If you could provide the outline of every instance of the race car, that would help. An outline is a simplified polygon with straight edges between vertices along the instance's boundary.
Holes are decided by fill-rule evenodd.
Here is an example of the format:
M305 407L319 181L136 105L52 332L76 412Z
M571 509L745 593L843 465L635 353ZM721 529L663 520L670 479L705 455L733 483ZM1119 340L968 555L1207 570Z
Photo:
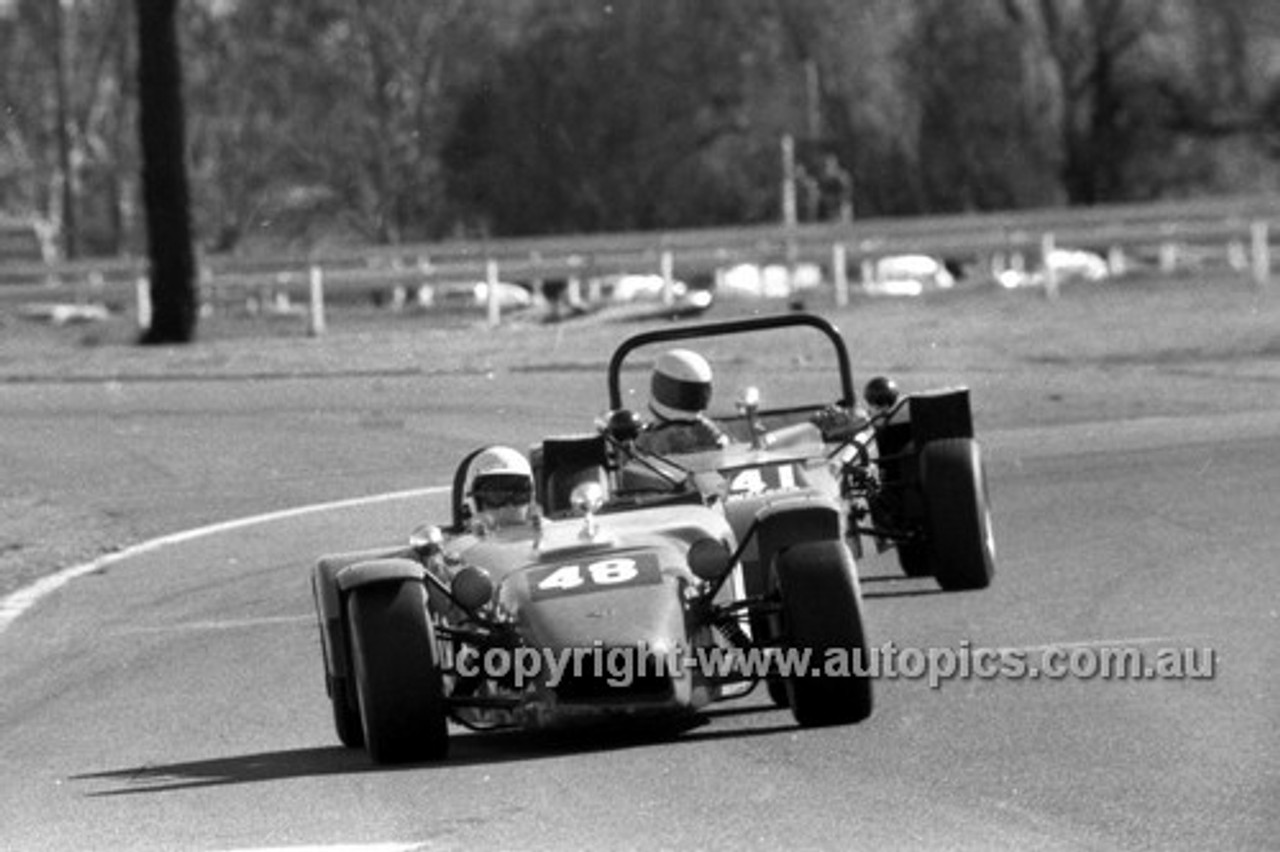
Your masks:
M893 547L906 576L931 576L947 591L979 590L990 585L996 564L987 480L980 446L975 439L969 389L961 386L903 395L894 381L879 375L866 382L861 400L856 396L848 346L837 328L824 318L802 312L685 326L671 326L632 336L615 349L608 368L609 402L617 423L629 395L623 379L637 353L692 341L705 348L718 338L734 339L725 361L744 361L757 376L771 363L780 383L777 390L793 397L763 408L760 388L747 386L732 408L713 413L716 424L730 436L726 446L668 457L679 470L692 474L718 470L727 480L725 510L739 539L746 538L762 504L776 495L808 490L843 504L843 535L857 556L865 537L880 551ZM799 332L808 332L826 347L816 353L793 343ZM768 569L746 567L747 588L756 592ZM760 358L743 358L743 353L764 353Z
M405 545L320 557L312 573L328 693L338 738L348 747L364 746L379 764L446 758L449 721L477 730L692 721L711 703L737 697L759 683L804 726L857 723L872 713L872 678L859 664L867 646L855 554L860 535L897 543L909 574L933 573L948 589L986 586L994 559L980 462L961 392L890 400L879 384L872 415L860 418L843 338L818 316L792 315L670 328L635 336L616 349L608 369L610 411L589 434L544 439L530 449L538 513L523 527L498 531L477 528L468 514L465 484L475 453L458 466L448 524L417 529ZM642 418L622 405L621 379L627 354L652 343L803 327L819 330L831 343L840 379L836 400L800 408L763 409L751 393L731 426L737 437L713 451L666 456L644 450ZM783 652L806 653L803 666L782 666ZM972 530L948 512L959 507Z

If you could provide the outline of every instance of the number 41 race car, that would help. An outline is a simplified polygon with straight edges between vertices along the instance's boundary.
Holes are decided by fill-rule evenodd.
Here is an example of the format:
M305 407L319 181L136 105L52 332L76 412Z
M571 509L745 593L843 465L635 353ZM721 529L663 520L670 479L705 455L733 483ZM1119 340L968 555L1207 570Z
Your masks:
M856 561L866 542L895 550L905 575L932 578L945 590L979 590L991 583L995 552L981 454L974 437L967 388L904 395L886 378L873 378L857 399L845 340L821 317L795 313L661 329L632 336L615 350L608 366L609 413L587 434L547 438L530 448L534 509L527 522L498 529L470 515L467 483L478 451L462 461L455 478L450 519L415 530L404 545L320 557L312 573L328 693L339 740L383 763L441 759L447 755L449 722L476 730L612 724L690 723L710 703L740 696L759 684L803 726L857 723L872 712L872 683L861 662L867 646ZM772 385L767 394L751 383L727 411L706 413L720 433L710 446L658 451L650 438L660 424L645 421L631 405L640 354L679 343L709 351L721 378L739 368Z

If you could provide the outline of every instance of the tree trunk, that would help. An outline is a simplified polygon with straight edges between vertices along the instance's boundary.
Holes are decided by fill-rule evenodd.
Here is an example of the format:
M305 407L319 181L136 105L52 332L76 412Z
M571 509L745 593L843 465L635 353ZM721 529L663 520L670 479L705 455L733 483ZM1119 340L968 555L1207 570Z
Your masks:
M186 343L194 340L198 314L186 168L181 66L176 25L177 0L136 0L138 39L139 122L143 163L143 196L149 248L152 321L140 340L145 344Z

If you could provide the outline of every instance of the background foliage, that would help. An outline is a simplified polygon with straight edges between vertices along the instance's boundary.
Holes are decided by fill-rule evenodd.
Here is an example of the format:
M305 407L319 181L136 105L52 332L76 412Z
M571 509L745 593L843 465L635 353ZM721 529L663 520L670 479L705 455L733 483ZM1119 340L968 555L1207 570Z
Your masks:
M181 7L189 158L196 229L203 250L249 253L347 243L414 241L460 235L580 232L759 222L779 217L779 139L793 133L805 152L834 153L852 175L857 216L1008 208L1275 190L1280 180L1280 10L1272 0L759 0L313 0L300 4L186 0ZM74 225L80 254L136 253L141 249L132 0L0 0L0 211Z

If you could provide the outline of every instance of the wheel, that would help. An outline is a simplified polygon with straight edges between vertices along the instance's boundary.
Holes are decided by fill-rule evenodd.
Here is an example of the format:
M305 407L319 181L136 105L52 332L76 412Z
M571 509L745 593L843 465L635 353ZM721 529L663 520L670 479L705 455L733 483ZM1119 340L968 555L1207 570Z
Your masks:
M753 644L763 647L781 645L780 632L781 628L780 619L776 614L766 613L754 607L748 616ZM776 592L776 579L757 561L743 562L743 582L742 596L750 596L760 598L773 596ZM789 706L789 701L784 680L778 677L766 677L765 684L768 696L775 706L782 708Z
M932 569L929 549L926 544L918 541L901 542L896 546L897 558L900 566L907 577L925 577L932 576Z
M361 586L351 591L347 603L351 628L353 664L364 739L371 758L378 763L397 763L445 758L448 747L447 726L442 684L433 630L427 614L427 591L421 582L401 581Z
M335 680L331 700L335 729L341 743L348 748L359 748L364 746L364 737L356 692L353 685L349 679L344 678Z
M797 544L783 550L774 561L782 605L784 649L810 649L810 672L786 680L789 702L797 722L804 727L858 722L870 716L872 708L871 679L860 672L868 657L854 560L846 544L837 540ZM845 671L823 671L830 652L836 649L847 655Z
M765 680L767 693L774 705L780 708L787 708L790 704L790 699L788 694L786 681L783 678L771 677Z
M932 573L944 590L953 591L982 589L990 585L995 570L995 546L989 507L987 483L978 445L973 439L942 439L927 443L921 453L921 484L925 500L926 531Z

